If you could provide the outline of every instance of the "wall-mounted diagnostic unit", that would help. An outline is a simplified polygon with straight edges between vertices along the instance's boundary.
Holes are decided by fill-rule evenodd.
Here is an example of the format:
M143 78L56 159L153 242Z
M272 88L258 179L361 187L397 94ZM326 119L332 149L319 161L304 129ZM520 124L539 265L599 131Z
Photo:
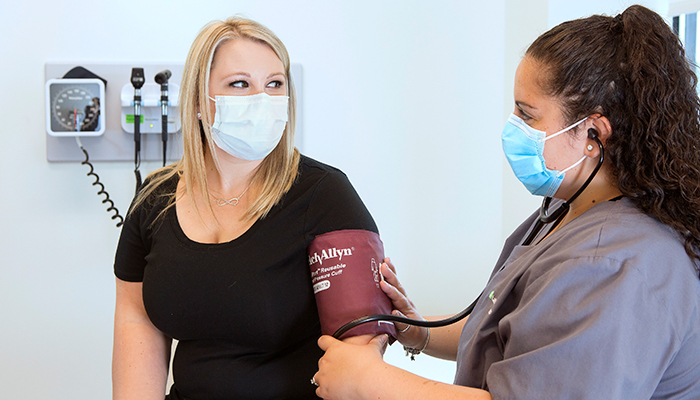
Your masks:
M112 219L117 220L118 228L123 223L123 219L94 170L87 151L93 155L93 160L134 160L137 191L142 182L139 167L142 159L159 160L166 165L166 155L177 160L181 155L181 141L176 140L180 125L177 109L178 87L182 66L177 64L133 67L129 65L101 64L76 65L64 64L47 64L45 72L45 110L47 142L47 157L49 161L79 161L90 168L87 175L94 179L93 184L99 188L98 195L104 195L103 203L107 204L107 211L113 213ZM146 83L147 74L151 74L156 83ZM147 118L142 130L138 130L143 117ZM134 80L134 71L138 71L137 86ZM158 133L158 135L144 135L142 140L141 133Z
M183 63L57 64L47 63L45 67L45 83L47 159L51 162L65 162L78 161L90 168L88 175L94 178L93 185L100 187L98 194L106 196L102 203L108 203L108 211L114 211L113 219L119 219L117 226L121 225L122 219L90 163L90 157L94 161L133 161L136 178L136 191L142 184L140 169L141 160L168 162L180 159L182 155L181 123L178 109L179 101L179 89L184 67ZM300 64L291 64L291 70L297 94L296 145L301 148L302 82L302 73Z
M56 91L60 87L69 90L68 84L74 84L73 79L85 91L95 95L93 87L97 79L104 82L102 96L100 100L100 115L101 125L93 136L81 131L80 137L84 145L90 152L90 157L95 161L134 161L134 149L133 119L134 111L134 88L131 81L132 68L137 67L143 71L143 84L141 98L141 125L140 160L145 161L162 161L163 155L161 86L154 79L161 72L167 70L171 72L167 82L168 88L167 113L167 156L170 161L178 160L182 154L182 141L178 133L180 125L178 106L179 85L182 77L184 63L135 63L45 63L46 98L47 104L47 161L52 162L63 162L80 161L85 157L75 145L75 140L70 138L76 134L66 127L51 126L50 111L52 99L51 88ZM76 69L93 78L64 79L65 75ZM70 127L70 115L65 119ZM122 97L123 90L128 97Z

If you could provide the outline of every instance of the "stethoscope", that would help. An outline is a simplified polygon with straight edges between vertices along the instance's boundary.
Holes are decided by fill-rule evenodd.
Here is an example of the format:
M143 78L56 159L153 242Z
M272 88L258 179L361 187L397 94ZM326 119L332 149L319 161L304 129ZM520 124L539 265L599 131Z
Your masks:
M575 194L550 214L548 211L552 198L550 197L545 197L539 211L539 216L534 226L522 244L525 246L530 245L546 224L554 222L551 227L550 231L554 229L563 219L569 210L571 204L587 187L591 182L603 164L604 158L604 148L598 137L596 130L592 128L588 128L588 138L595 141L600 150L600 157L596 166L588 178Z
M604 158L604 148L595 129L589 128L587 132L588 138L595 141L600 150L600 157L596 166L593 171L584 183L575 194L550 214L549 209L552 199L551 197L545 197L540 208L538 219L530 232L522 244L524 246L530 245L539 234L546 224L553 223L550 228L550 232L561 222L569 210L571 204L587 187L591 182L603 164ZM416 320L405 317L387 314L378 314L361 317L347 323L339 328L332 336L337 339L353 328L366 323L378 321L397 322L409 325L421 327L441 327L453 324L467 317L471 313L483 294L483 291L469 306L459 313L445 319L432 321Z

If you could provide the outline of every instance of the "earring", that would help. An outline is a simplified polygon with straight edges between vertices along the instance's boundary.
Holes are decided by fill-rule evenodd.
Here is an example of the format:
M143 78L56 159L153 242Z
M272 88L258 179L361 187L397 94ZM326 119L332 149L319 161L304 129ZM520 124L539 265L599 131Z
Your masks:
M587 144L587 149L588 151L592 151L593 149L593 147L590 143L588 146Z
M197 115L198 119L201 119L201 112L198 112Z

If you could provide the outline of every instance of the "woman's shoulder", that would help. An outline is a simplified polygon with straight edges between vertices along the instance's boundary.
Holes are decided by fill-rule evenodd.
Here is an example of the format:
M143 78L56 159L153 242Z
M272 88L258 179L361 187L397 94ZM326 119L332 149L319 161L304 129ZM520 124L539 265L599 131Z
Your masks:
M175 192L181 175L177 172L170 170L166 170L164 171L156 171L152 173L145 179L140 191L146 189L149 191L148 195L157 197L166 194L171 194Z
M643 212L628 199L624 198L617 201L606 202L600 205L600 210L591 214L590 218L583 218L582 223L583 231L593 229L598 231L598 246L613 245L622 249L634 249L634 251L624 251L620 256L628 256L634 254L656 253L662 249L664 254L676 256L682 260L690 260L685 251L683 243L678 234L670 227L662 223L650 215ZM598 228L594 226L597 220Z
M624 198L601 208L597 242L594 248L590 263L584 262L587 267L597 269L591 272L605 276L609 274L610 280L621 280L627 277L640 285L639 291L668 313L670 319L678 329L688 324L690 314L695 315L694 325L698 327L697 310L700 305L700 281L696 261L686 253L683 240L674 229L662 223L652 216L643 212L628 199Z
M628 198L598 204L535 246L522 250L512 264L525 285L545 285L558 293L583 293L595 297L588 300L594 302L618 302L619 296L634 298L639 302L652 302L646 305L673 315L670 319L677 330L681 331L700 304L700 281L695 263L686 253L681 239L674 230L638 209ZM608 293L605 297L599 293ZM671 312L670 307L677 308Z
M587 260L606 259L611 263L599 263L618 270L632 269L652 286L663 282L674 281L681 285L689 283L693 286L700 287L695 261L686 253L682 238L671 228L638 209L630 200L624 198L617 201L611 201L600 204L579 217L580 221L574 221L569 229L562 232L563 236L552 245L564 252L572 259ZM592 260L591 267L599 264Z
M154 219L169 203L176 191L179 180L179 174L166 171L156 171L148 176L144 181L134 198L131 205L129 214L140 213L144 219Z
M325 233L332 230L349 229L364 229L377 232L377 227L359 195L346 175L339 169L306 156L301 156L298 178L280 206L296 204L304 207L307 218L306 225L310 232L316 234Z
M319 161L307 156L301 155L300 159L297 183L303 186L310 185L316 185L323 183L323 187L342 187L350 185L348 177L344 172L337 168Z
M319 161L313 158L306 156L302 154L300 157L300 171L302 174L305 173L311 175L315 174L324 175L331 174L335 175L339 174L340 175L345 176L344 172L337 168L328 164Z

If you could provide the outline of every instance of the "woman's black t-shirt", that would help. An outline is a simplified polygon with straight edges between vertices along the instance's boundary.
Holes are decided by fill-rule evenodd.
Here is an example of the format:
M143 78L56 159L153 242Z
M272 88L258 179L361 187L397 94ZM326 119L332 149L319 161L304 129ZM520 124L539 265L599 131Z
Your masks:
M316 235L343 229L362 229L377 232L376 224L346 176L339 170L302 156L299 176L290 190L264 219L257 220L247 232L230 242L218 244L197 243L187 238L179 225L174 206L159 221L152 223L166 205L168 198L158 195L164 191L172 193L177 184L177 177L167 183L127 218L121 234L115 260L115 274L119 279L143 283L143 301L152 323L165 334L179 341L174 357L173 372L175 391L186 398L206 400L231 399L303 399L316 398L310 379L317 370L317 362L322 353L315 343L320 335L320 325L313 295L306 248Z

